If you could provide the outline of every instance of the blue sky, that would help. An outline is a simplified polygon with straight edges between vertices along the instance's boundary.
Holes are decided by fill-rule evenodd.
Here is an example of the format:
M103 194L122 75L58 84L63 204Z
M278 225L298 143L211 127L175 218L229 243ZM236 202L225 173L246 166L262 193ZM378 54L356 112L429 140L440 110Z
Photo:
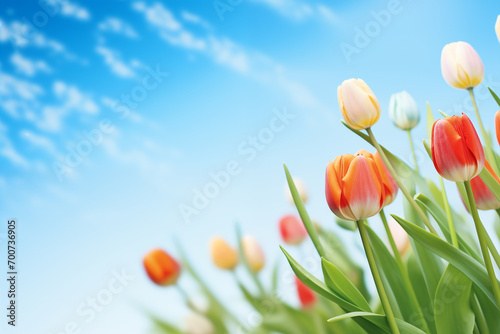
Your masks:
M1 221L14 217L19 220L20 306L19 325L21 332L58 333L74 321L84 333L146 333L148 322L139 309L140 304L172 319L180 319L186 314L175 291L152 287L142 271L140 260L149 249L159 246L175 253L173 240L179 238L200 270L214 286L231 286L230 278L213 269L206 251L210 235L221 235L234 242L234 225L236 221L261 241L271 262L280 259L276 223L280 216L294 211L283 197L284 181L283 162L309 186L311 215L323 224L332 226L333 217L324 201L324 168L336 155L369 148L341 126L335 88L345 79L362 77L377 95L384 113L374 130L379 140L407 161L410 157L405 134L393 126L386 115L390 94L403 90L410 92L423 112L427 100L436 113L439 108L449 113L472 112L466 92L450 88L440 76L440 55L443 45L460 40L469 42L483 59L488 85L500 92L500 47L493 27L500 8L498 1L354 1L338 3L297 0L244 0L219 14L211 1L60 1L48 8L45 2L3 0L0 12L0 202ZM99 294L123 267L135 278L89 323L76 311L82 302ZM187 220L179 208L192 204L196 192L212 182L211 174L225 170L231 161L238 163L238 171L206 206ZM496 107L481 85L476 93L483 119L490 129ZM246 312L232 287L219 292L226 302ZM268 133L276 113L292 114L281 130ZM417 146L427 136L424 121L413 131ZM420 150L422 170L435 179L433 167ZM267 140L251 150L252 138L260 134ZM356 47L356 52L347 57L340 46ZM453 186L449 190L457 208L461 209ZM399 199L389 211L401 212ZM89 145L88 134L94 134L94 143ZM369 33L363 42L359 32ZM189 287L191 283L185 279L181 283Z

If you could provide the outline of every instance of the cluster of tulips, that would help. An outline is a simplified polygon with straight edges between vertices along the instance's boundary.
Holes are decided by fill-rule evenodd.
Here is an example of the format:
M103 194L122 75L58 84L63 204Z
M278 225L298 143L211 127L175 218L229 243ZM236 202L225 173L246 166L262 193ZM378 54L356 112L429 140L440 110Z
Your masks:
M467 115L449 116L440 111L444 118L435 121L433 112L427 103L427 137L422 146L435 168L434 180L420 174L410 131L420 123L420 114L416 103L409 93L402 92L392 95L389 105L389 117L398 128L407 132L414 160L412 164L405 163L376 140L373 130L381 115L381 107L375 95L362 79L347 79L338 88L338 104L346 127L373 147L374 154L362 149L355 154L340 155L327 164L325 182L326 203L337 218L337 224L351 233L359 233L360 246L366 255L367 268L355 261L338 235L312 221L306 209L307 193L302 182L294 179L285 165L285 171L290 196L300 216L286 215L279 221L279 230L287 248L298 247L308 237L318 254L323 276L319 278L310 273L285 248L281 248L293 271L300 307L292 307L277 293L278 271L276 266L269 284L262 284L258 274L265 264L264 255L254 237L238 235L238 248L233 248L221 238L212 239L210 249L214 264L219 268L232 272L245 300L259 313L258 321L249 322L236 317L219 301L181 253L183 265L196 280L209 301L209 306L204 308L194 305L185 291L179 289L194 314L183 331L154 317L159 328L168 333L321 333L400 333L421 334L500 333L500 284L497 277L500 267L500 255L492 238L483 225L478 210L495 210L500 217L500 157L494 150L494 144L482 121L474 95L474 88L482 83L484 76L483 63L473 47L465 42L454 42L443 47L441 59L442 76L450 86L468 91L482 137L481 141L472 122ZM163 250L154 250L144 258L145 269L152 281L160 285L176 285L180 270L179 263ZM465 208L451 206L445 187L447 180L455 183ZM394 214L387 217L383 209L393 203L399 192L403 195L404 218ZM235 270L239 263L243 265L257 292L247 288ZM381 238L370 225L369 219L378 215L385 231ZM489 120L495 123L497 139L500 146L500 111ZM482 215L492 221L487 225L498 224L496 215ZM488 87L493 98L500 107L500 98ZM500 15L495 28L500 41Z

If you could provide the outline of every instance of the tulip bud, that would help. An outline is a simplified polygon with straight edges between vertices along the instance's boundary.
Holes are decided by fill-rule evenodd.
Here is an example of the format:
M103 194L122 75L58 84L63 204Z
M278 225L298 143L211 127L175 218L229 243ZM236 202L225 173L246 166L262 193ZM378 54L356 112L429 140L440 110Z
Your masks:
M219 268L225 270L233 270L237 266L238 262L238 252L234 249L220 237L216 237L211 240L210 248L212 259L215 265Z
M407 233L395 220L391 220L389 223L389 228L392 236L396 245L396 247L400 255L403 256L409 250L410 246L410 241Z
M293 245L297 245L301 243L307 236L307 231L302 221L294 215L286 215L280 219L279 224L279 230L282 238L285 243Z
M380 119L380 105L376 97L366 83L361 79L353 79L353 78L344 81L338 88L337 95L340 110L345 121L349 126L355 129L360 130L368 128L374 125Z
M164 251L160 249L155 249L146 255L143 260L143 264L147 274L152 281L157 284L162 286L166 286L171 285L176 283L179 277L181 269L177 261Z
M500 146L500 109L495 115L495 129L497 141L499 144Z
M433 124L431 141L432 145L432 157L434 165L438 173L446 179L455 182L469 181L478 175L484 166L485 159L484 150L474 127L468 116L462 113L462 117L457 116L453 116L438 120Z
M242 241L243 252L246 260L251 270L257 273L264 267L265 263L265 259L264 254L261 248L256 239L252 236L243 236Z
M441 60L441 64L442 74L446 82L451 86L460 89L466 89L476 87L483 81L484 75L484 71L483 64L479 56L472 46L468 43L459 41L445 45L442 51Z
M216 332L215 328L211 321L204 316L198 313L191 313L185 318L184 325L184 332L187 334L215 334Z
M389 104L389 116L395 125L402 130L410 130L417 126L420 120L420 116L416 102L408 92L402 91L391 96Z
M299 194L301 198L303 203L306 203L308 199L308 195L306 186L305 185L301 179L297 178L293 178L293 181ZM294 201L289 187L287 183L285 186L285 195L288 201L293 205L295 206Z
M497 37L499 40L500 42L500 14L497 18L497 20L495 26L495 30Z
M297 277L295 277L296 286L299 299L301 304L303 308L307 309L313 307L316 303L317 299L315 293Z
M355 221L365 219L375 215L382 209L385 201L384 183L375 161L366 150L367 155L359 153L355 156L348 154L338 156L333 162L328 163L326 171L326 180L325 190L327 202L332 212L340 218L347 220Z
M479 175L471 180L471 186L476 204L478 209L483 210L493 210L500 209L500 203L488 187L482 180ZM498 183L500 183L500 180L487 161L485 161L485 167L495 178Z

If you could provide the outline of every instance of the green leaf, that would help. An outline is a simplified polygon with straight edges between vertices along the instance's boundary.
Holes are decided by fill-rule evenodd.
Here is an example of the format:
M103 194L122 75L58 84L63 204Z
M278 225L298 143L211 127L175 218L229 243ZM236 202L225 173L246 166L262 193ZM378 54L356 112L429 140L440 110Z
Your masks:
M497 309L498 307L490 283L486 270L481 264L469 255L451 245L423 229L401 218L396 215L392 215L395 220L406 230L408 234L418 242L445 260L452 264L471 279L486 295L493 303Z
M488 87L488 89L491 94L499 106L500 106L500 99L490 87Z
M474 328L475 317L470 305L470 297L472 281L459 270L452 265L448 265L442 277L436 293L434 304L434 313L436 326L439 334L470 334Z
M305 208L304 204L298 191L294 183L291 175L286 165L284 165L287 181L296 207L308 233L320 257L326 257L325 252L319 238L315 228Z
M377 322L381 324L387 321L385 315L383 315L367 312L352 312L343 315L337 316L328 320L330 322L334 322L343 320L348 319L352 319L358 317L362 317L371 321ZM410 324L400 319L396 319L396 323L401 334L426 334L426 333Z
M367 301L359 291L337 267L322 257L322 266L325 282L327 286L336 292L345 299L351 302L358 307L363 310L368 312L372 311Z
M435 326L433 314L433 302L430 295L429 296L428 290L422 270L419 262L414 253L409 256L407 263L408 274L416 296L419 304L429 327L431 333L437 333ZM423 327L423 322L422 324L417 327Z

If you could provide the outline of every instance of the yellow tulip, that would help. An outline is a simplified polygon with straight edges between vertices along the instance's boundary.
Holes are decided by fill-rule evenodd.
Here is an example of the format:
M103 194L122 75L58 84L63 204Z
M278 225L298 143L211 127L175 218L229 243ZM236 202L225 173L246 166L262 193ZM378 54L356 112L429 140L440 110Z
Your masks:
M256 239L252 236L244 236L242 239L243 252L247 262L252 271L257 273L264 267L265 263L265 257L263 252L259 244Z
M380 119L380 105L376 97L366 83L361 79L353 79L353 78L344 81L338 88L337 93L338 101L340 110L345 121L348 125L355 129L360 130L368 128L374 125Z
M452 87L460 89L468 89L478 86L483 81L484 75L484 71L483 64L479 56L472 46L465 42L460 41L445 45L442 51L441 60L441 64L442 74L446 82Z
M211 240L210 247L211 254L214 264L219 268L225 270L233 270L237 266L238 262L238 255L237 251L230 246L226 241L219 237L215 237Z

